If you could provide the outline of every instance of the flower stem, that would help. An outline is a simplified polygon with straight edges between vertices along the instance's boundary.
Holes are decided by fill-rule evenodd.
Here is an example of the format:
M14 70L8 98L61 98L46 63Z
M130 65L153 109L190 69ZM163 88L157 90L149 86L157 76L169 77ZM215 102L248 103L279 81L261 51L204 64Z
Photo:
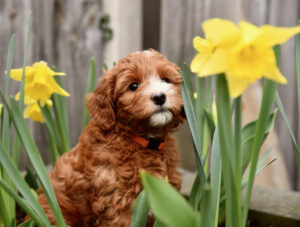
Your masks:
M263 140L265 129L267 125L267 119L273 105L274 98L276 93L277 85L278 84L269 80L265 80L264 84L262 101L259 116L256 127L254 139L251 152L251 163L249 175L248 180L248 184L243 209L243 225L241 226L246 226L249 204L251 196L252 189L254 181L255 174L260 148L263 141Z
M241 188L240 190L241 185L238 176L235 172L237 171L236 166L237 162L234 151L234 142L232 126L230 100L226 80L224 75L218 75L216 78L216 98L218 121L220 143L224 182L225 186L226 204L226 226L232 227L241 226Z

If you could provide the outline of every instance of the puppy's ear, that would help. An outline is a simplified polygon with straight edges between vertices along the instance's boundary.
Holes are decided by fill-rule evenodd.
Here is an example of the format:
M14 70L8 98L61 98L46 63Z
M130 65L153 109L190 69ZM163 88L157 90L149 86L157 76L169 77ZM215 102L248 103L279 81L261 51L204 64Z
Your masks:
M95 89L93 93L89 95L87 105L89 112L91 118L97 123L101 130L105 131L109 131L114 127L115 123L115 119L114 102L113 97L114 89L116 81L116 77L114 73L110 70L111 71L105 71L104 74L100 80L100 85Z

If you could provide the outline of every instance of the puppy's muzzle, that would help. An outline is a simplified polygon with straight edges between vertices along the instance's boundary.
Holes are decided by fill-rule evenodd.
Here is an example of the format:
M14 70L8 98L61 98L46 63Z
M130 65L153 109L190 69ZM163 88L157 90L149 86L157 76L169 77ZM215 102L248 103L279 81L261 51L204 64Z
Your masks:
M153 96L152 99L154 103L155 104L159 106L162 106L166 101L166 95L164 93L160 93L158 94Z

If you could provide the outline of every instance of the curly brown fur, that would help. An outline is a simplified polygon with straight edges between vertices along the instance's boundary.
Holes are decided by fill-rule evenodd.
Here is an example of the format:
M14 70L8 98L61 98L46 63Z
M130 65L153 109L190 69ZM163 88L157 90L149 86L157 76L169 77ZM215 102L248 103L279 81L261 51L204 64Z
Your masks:
M175 188L180 189L181 177L176 168L179 162L178 152L175 148L174 140L170 135L183 120L182 111L182 102L180 94L181 76L177 73L178 68L152 49L144 52L136 52L122 59L110 70L105 72L101 79L100 84L89 97L88 108L92 119L81 135L77 146L57 160L54 170L49 175L66 223L71 226L130 226L131 220L131 208L136 198L142 189L139 173L141 168L156 176L162 178L168 177L169 181ZM166 144L163 150L152 150L144 147L130 139L130 135L136 135L146 137L166 137ZM153 101L154 90L160 90L154 85L159 85L166 96L166 110L159 111ZM56 223L45 196L40 189L39 194L39 201L54 225ZM137 91L132 91L128 88L132 82L140 83ZM163 78L167 78L166 84L158 82Z

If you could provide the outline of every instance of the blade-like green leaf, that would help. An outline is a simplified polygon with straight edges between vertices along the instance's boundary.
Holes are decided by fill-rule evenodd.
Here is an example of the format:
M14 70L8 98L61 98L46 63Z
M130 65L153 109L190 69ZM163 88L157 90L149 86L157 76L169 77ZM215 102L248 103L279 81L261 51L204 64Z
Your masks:
M147 201L145 189L139 195L136 200L133 206L132 211L132 218L131 227L142 227L146 226L147 218L150 207Z
M30 219L26 221L25 221L22 223L17 226L19 227L34 227L35 225L34 221Z
M10 108L3 94L0 89L0 95L5 105L9 112L11 118L25 149L32 164L38 175L41 185L46 196L49 204L57 221L60 226L65 226L65 225L55 194L48 176L46 168L42 160L37 147L33 139L24 119L23 120L23 115L18 106L15 99L11 99L12 108Z
M200 183L202 187L203 188L204 188L207 180L206 181L206 176L202 162L201 157L201 151L202 151L201 147L201 143L199 137L199 130L197 126L197 122L193 108L193 107L189 93L188 89L185 84L185 82L184 82L183 83L181 89L181 93L184 105L184 108L189 126L191 131L192 136L195 147L195 155L197 168L199 175ZM184 81L189 76L185 75L187 76L183 76Z
M183 71L182 75L185 85L186 83L186 88L192 104L194 105L195 104L194 99L194 91L192 79L190 71L186 63L187 62L184 62L183 67Z
M160 180L142 171L141 176L142 182L146 192L147 198L154 216L161 222L165 225L171 227L194 227L196 226L198 214L193 211L192 209L182 196L170 185L166 181Z
M24 197L27 201L28 203L35 211L39 216L45 225L46 223L49 227L50 223L46 215L37 200L32 194L30 189L27 185L25 181L18 170L14 165L13 163L7 154L4 150L3 146L0 143L0 161L3 166L6 170L15 186ZM15 192L11 191L13 192L9 192L11 196ZM2 184L3 186L3 181Z
M265 152L264 153L259 159L256 170L255 175L255 176L260 173L263 169L275 161L275 159L271 160L270 162L264 165L265 162L273 147L274 146L272 146ZM223 194L220 200L219 210L220 208L219 216L219 220L218 222L219 224L223 222L225 218L225 195ZM247 172L244 177L242 181L242 189L244 189L247 185L248 181L248 177L249 175Z
M220 190L221 186L221 169L222 164L221 163L220 144L219 137L218 128L217 128L214 136L212 148L210 174L210 188L206 191L200 204L200 226L213 227L217 227L218 224L219 212Z
M15 35L13 35L10 40L9 45L7 59L7 71L5 86L5 97L8 98L9 89L10 85L10 74L12 66L13 56L14 49L15 43ZM6 108L4 108L3 113L2 131L2 143L4 147L8 152L9 150L9 143L10 139L9 134L10 136L9 129L9 116L7 111Z
M62 153L66 152L70 150L70 139L69 135L68 128L67 111L66 98L57 94L53 94L52 96L53 104L54 111L58 129L59 136L61 140L61 145L62 145L61 149L58 150L62 152ZM56 76L54 78L59 85L62 86L62 83L60 77Z
M12 158L16 166L18 166L19 162L19 156L21 148L21 142L18 136L17 132L14 132L13 141L12 154Z
M205 108L204 107L204 112L206 120L207 121L211 136L212 135L214 135L215 131L215 125L212 114Z
M290 124L288 120L287 116L284 109L279 95L277 91L276 94L275 101L277 106L284 121L287 127L292 141L294 153L298 169L299 173L300 171L300 150L299 146L298 146L294 135Z
M238 160L234 152L234 145L232 125L231 115L232 111L231 110L230 99L226 82L225 75L216 75L216 100L217 110L218 124L219 136L221 151L222 164L226 198L226 226L233 227L237 226L241 226L241 184L238 171L240 171L239 167L237 166Z
M298 119L300 119L300 34L298 33L295 37L295 55L296 73L297 91L298 110ZM298 145L300 142L300 121L298 121ZM298 167L299 172L300 170L300 163L298 162L297 161ZM300 25L300 19L297 24L298 25Z
M42 218L42 217L38 215L30 208L30 204L22 198L9 187L6 182L0 179L0 187L4 189L7 193L9 195L16 201L21 208L22 209L36 222L38 226L42 226L47 225L47 223L43 223ZM50 226L50 222L49 225L47 226Z
M95 89L96 79L96 71L95 62L94 58L91 58L90 61L90 67L89 72L88 81L86 89L86 95L90 93ZM83 125L83 130L89 121L89 115L87 107L84 105Z
M158 220L155 220L155 222L153 226L154 227L169 227Z
M255 173L256 175L261 172L264 168L276 160L274 159L265 165L264 164L267 159L267 158L272 150L274 146L271 146L271 147L267 149L268 150L264 152L259 159L257 165L256 169L256 173ZM249 172L247 173L246 173L243 179L243 184L247 183L248 181Z
M25 94L24 96L25 88L25 70L27 62L27 55L29 47L31 34L32 32L33 18L33 14L31 11L29 18L28 26L27 31L24 53L23 63L22 78L20 90L20 103L19 101L20 108L22 111L23 113L24 105L24 100Z
M243 153L242 168L242 172L244 172L249 164L251 159L251 150L253 142L255 130L256 125L257 121L253 121L244 126L244 127L242 131L242 149ZM274 127L275 120L277 113L277 108L273 113L269 115L267 120L267 124L264 135L262 143L263 143L267 136Z
M52 116L49 108L46 104L43 108L40 104L40 108L44 117L48 133L50 137L51 153L51 159L53 166L56 161L57 158L59 157L58 148L62 146L59 145L61 144L58 137L58 131L56 127L55 127L56 125Z
M189 200L190 205L192 206L195 211L199 210L198 209L198 205L200 201L203 190L203 188L201 187L199 178L198 173L197 174L194 180L192 188L190 193Z
M12 219L14 219L15 213L15 204L13 200L9 197L5 195L7 194L1 189L0 190L0 205L1 203L0 211L0 215L7 226L8 226ZM1 119L1 136L2 140L0 142L8 153L10 149L10 132L9 115L6 109L7 108L3 108ZM9 42L9 46L8 50L6 71L5 92L5 96L8 97L9 90L10 86L10 73L12 65L13 59L13 55L15 43L15 35L12 35L12 36ZM7 183L8 182L10 181L5 170L2 170L1 165L0 166L0 178L4 179Z

